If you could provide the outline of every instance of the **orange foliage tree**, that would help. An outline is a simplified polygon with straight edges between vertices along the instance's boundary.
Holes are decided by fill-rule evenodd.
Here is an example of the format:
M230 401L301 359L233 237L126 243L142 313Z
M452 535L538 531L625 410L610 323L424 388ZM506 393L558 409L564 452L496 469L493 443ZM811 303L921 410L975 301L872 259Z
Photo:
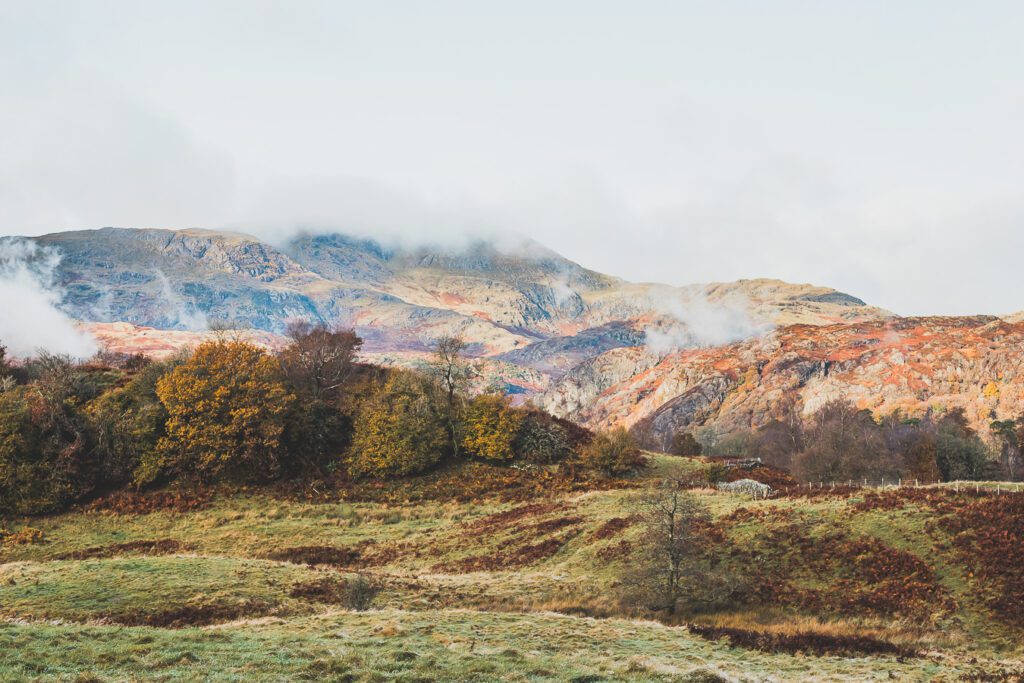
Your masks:
M286 419L295 399L284 384L278 360L252 344L235 341L217 341L201 344L190 359L161 378L157 384L157 394L167 411L166 434L160 441L153 460L148 465L150 479L162 472L196 475L204 480L224 476L246 480L266 479L276 475L279 469L280 442Z

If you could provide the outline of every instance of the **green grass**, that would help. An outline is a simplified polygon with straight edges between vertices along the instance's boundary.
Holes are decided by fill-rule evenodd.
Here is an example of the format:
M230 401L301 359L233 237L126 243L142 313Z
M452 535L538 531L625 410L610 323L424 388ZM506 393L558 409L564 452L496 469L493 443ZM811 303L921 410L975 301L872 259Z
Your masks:
M212 628L179 630L62 625L0 625L0 672L5 680L59 679L76 680L84 671L101 680L167 680L256 681L287 680L434 681L566 681L570 680L675 681L697 680L695 673L714 672L734 680L771 676L777 680L889 680L891 674L906 681L955 680L957 669L934 659L897 660L771 655L737 649L691 636L684 629L615 619L601 620L550 614L501 614L454 610L415 612L385 610L360 613L333 613L285 620L277 619Z

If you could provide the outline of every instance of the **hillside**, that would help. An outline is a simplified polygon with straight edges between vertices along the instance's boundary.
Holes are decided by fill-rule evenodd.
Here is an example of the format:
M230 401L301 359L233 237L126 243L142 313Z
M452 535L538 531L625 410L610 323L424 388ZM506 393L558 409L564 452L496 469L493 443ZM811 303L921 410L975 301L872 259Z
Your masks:
M699 488L694 493L714 514L709 560L720 576L732 575L743 587L731 604L686 616L684 627L631 618L619 600L643 531L632 516L634 488L660 476L697 476L707 462L657 456L645 477L600 491L566 487L557 477L539 484L536 474L502 470L490 493L473 485L496 475L473 465L380 489L358 488L338 492L338 498L303 492L119 494L78 511L31 520L41 534L8 535L0 553L0 679L73 679L85 672L102 681L136 678L231 680L543 680L712 681L739 680L1020 680L1020 614L1011 610L1020 537L987 532L995 508L1006 525L1018 523L1020 496L933 489L805 495L761 500ZM344 607L344 587L359 572L381 589L367 612Z
M1015 419L1024 409L1024 325L990 317L960 318L896 318L883 321L814 327L803 325L785 326L758 338L719 347L684 350L658 357L639 347L614 349L574 368L539 397L542 406L590 425L647 424L663 439L670 439L673 430L691 425L716 425L726 431L761 425L778 416L786 401L794 400L806 415L835 398L845 398L882 416L896 410L917 418L930 408L940 411L963 407L971 424L984 432L993 419Z

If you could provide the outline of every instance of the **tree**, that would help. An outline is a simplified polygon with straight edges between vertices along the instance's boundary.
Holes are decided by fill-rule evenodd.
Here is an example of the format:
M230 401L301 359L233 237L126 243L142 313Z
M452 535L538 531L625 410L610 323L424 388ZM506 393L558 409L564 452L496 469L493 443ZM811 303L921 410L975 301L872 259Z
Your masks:
M580 455L580 460L584 467L594 470L606 476L614 476L628 473L642 466L645 462L630 433L621 426L608 432L601 432L596 434L588 445L584 446Z
M461 337L446 335L435 340L434 356L428 367L428 372L434 379L442 396L442 400L445 428L451 453L454 457L458 457L459 453L461 421L460 414L464 396L472 376L472 370L463 357L467 345Z
M889 457L879 428L869 410L858 409L846 401L836 400L826 404L813 415L805 434L805 448L794 461L796 472L806 480L829 481L841 481L866 477L899 477L900 465Z
M985 478L988 455L985 445L971 427L962 409L956 409L944 415L935 424L934 430L935 438L936 462L944 480L971 480Z
M422 378L408 372L395 371L381 390L372 395L362 406L356 418L353 442L348 459L349 472L356 477L377 477L404 476L421 472L441 462L447 441L445 425Z
M464 425L462 432L462 445L465 451L477 457L498 461L509 461L515 456L514 443L522 422L522 415L509 405L509 401L505 396L497 394L482 394L468 401L465 412Z
M1010 480L1016 480L1020 474L1020 465L1022 457L1021 437L1024 436L1024 419L993 421L990 428L999 449L1000 464L1006 478Z
M160 456L158 448L160 441L166 434L165 429L168 413L157 394L157 382L181 361L173 360L161 363L150 363L141 368L135 376L122 387L117 387L101 395L88 406L96 437L95 453L101 470L101 477L105 484L122 484L130 480L139 485L147 484L160 474Z
M679 430L673 436L671 454L682 456L693 456L700 455L702 451L701 445L694 437L690 431Z
M354 410L351 387L357 371L356 355L363 341L351 330L333 329L301 321L288 324L287 333L292 341L278 356L283 372L298 400L292 412L283 438L295 462L300 462L309 470L321 473L328 469L348 444L352 428L351 414Z
M701 570L699 561L706 549L708 536L705 532L711 521L710 512L679 481L668 480L642 494L635 502L635 513L642 524L641 551L630 565L630 574L625 580L641 592L640 598L649 609L666 612L670 616L676 613L682 600L700 593L708 574Z
M516 456L534 464L552 464L568 460L574 455L574 451L590 441L593 436L589 431L567 420L557 418L536 408L523 410L521 424L513 446Z
M0 513L35 514L56 510L92 491L96 485L98 469L95 458L90 457L93 439L90 423L81 406L99 391L99 386L88 379L71 359L65 356L42 354L33 364L34 383L14 387L0 393Z
M167 411L166 434L159 442L160 468L181 475L194 475L207 480L225 476L242 480L272 479L279 471L279 449L286 418L295 399L283 381L278 361L256 346L241 341L214 341L201 344L190 359L159 379L155 391Z
M331 402L336 400L353 372L356 355L363 341L351 330L340 329L332 330L323 325L313 325L304 321L293 321L287 325L286 334L293 340L278 356L285 375L296 392L319 401Z

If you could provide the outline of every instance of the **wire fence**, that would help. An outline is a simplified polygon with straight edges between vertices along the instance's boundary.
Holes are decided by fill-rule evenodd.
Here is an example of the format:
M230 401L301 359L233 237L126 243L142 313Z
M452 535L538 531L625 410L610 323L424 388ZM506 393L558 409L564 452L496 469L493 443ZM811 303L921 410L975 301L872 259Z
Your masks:
M797 485L777 487L773 490L779 495L791 495L806 492L810 493L831 491L839 493L864 490L877 491L908 489L936 489L951 490L958 493L967 492L978 494L991 494L995 495L1024 493L1024 483L1018 482L979 481L969 480L943 481L924 481L917 479L874 480L868 479L855 480L850 479L845 481L827 481L809 482Z

